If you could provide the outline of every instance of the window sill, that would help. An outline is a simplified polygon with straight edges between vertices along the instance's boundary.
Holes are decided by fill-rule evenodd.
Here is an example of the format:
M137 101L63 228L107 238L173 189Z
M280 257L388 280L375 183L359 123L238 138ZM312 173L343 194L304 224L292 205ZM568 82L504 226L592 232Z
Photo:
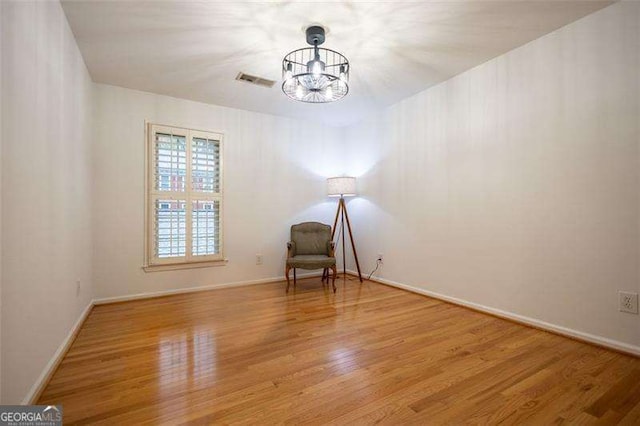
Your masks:
M198 262L181 263L169 264L147 265L141 268L146 272L153 272L166 271L186 269L203 268L209 267L224 266L228 263L228 259L221 259L223 260L218 260Z

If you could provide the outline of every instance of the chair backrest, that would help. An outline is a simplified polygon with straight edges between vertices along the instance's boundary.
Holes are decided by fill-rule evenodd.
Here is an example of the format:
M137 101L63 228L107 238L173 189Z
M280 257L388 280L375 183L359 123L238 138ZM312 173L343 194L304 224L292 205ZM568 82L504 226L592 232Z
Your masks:
M329 255L328 243L331 239L331 226L316 222L305 222L291 226L291 241L295 243L295 255Z

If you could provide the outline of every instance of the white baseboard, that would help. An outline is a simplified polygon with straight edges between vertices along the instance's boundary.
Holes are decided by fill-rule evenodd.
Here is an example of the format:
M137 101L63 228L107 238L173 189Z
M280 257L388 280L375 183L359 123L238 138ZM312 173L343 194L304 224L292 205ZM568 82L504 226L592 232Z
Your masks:
M380 283L437 299L506 319L574 339L604 347L635 356L640 356L640 346L633 345L604 337L580 331L528 317L475 303L461 299L444 295L421 288L408 285L382 278L373 277L369 280ZM357 276L357 271L347 270L348 274Z
M142 299L166 296L186 293L190 293L225 288L264 284L275 282L284 281L285 277L282 276L260 279L208 285L202 286L177 289L165 290L121 296L98 298L93 300L94 305L98 305L121 302ZM319 272L313 272L311 273L297 274L298 279L317 277L323 275Z
M76 322L52 357L49 361L36 381L22 401L23 405L35 404L59 364L66 354L81 327L88 316L93 306L142 299L158 297L171 295L204 291L225 288L264 284L286 280L284 276L270 278L242 281L187 288L167 290L123 296L112 297L93 299L83 311ZM297 274L298 279L314 277L318 277L322 275L320 272Z
M69 349L85 320L88 316L93 306L93 301L90 301L77 320L65 338L45 367L36 381L22 401L23 405L35 404L44 388Z

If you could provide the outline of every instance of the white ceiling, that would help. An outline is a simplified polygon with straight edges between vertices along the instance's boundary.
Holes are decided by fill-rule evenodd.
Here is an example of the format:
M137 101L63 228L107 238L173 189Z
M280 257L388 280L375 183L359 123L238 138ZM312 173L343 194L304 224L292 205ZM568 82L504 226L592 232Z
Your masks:
M373 2L308 2L116 1L78 1L62 0L63 7L89 70L94 81L214 104L292 117L318 119L331 125L344 125L449 78L612 3L598 0L536 0L468 1L460 0ZM314 22L328 27L327 42L322 46L342 52L351 62L350 92L343 100L330 104L306 104L290 100L281 92L281 60L287 52L306 45L303 29ZM270 89L234 80L239 71L279 81Z

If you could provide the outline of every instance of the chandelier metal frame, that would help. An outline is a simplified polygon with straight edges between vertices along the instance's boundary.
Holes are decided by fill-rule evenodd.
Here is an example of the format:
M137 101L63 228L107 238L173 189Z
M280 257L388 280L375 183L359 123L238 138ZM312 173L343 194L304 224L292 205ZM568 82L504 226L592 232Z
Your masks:
M334 50L317 47L325 42L325 31L323 27L317 26L312 26L306 29L306 42L312 46L294 50L285 56L282 63L282 71L283 79L282 90L289 98L306 103L324 103L333 102L343 98L349 92L349 84L348 84L350 68L349 62L345 56Z

